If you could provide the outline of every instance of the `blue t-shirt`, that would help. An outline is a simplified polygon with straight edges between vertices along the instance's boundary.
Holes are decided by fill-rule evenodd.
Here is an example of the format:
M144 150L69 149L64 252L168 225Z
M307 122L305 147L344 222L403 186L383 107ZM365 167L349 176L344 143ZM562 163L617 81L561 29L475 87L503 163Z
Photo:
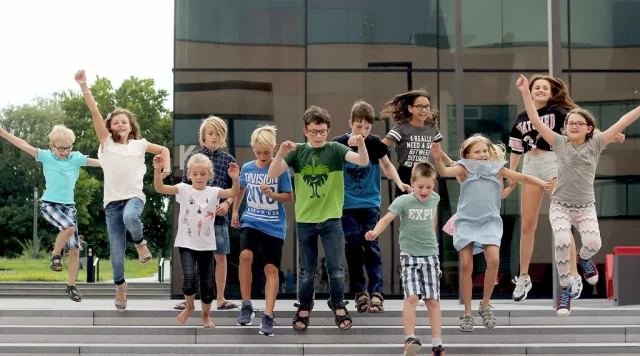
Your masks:
M365 139L365 144L369 157L369 164L365 167L346 162L344 168L344 176L345 196L343 209L351 209L380 207L381 203L381 175L379 165L380 159L387 155L390 151L389 147L381 141L379 137L375 135L368 135ZM346 134L332 139L332 141L340 143L347 147L350 134ZM350 147L353 151L357 152L357 147Z
M50 150L37 149L38 154L35 160L43 164L43 171L46 183L46 188L41 200L61 204L75 204L74 197L74 191L77 180L79 176L79 168L87 165L87 156L75 151L71 153L67 159L61 160Z
M259 188L262 183L269 185L272 191L279 193L286 192L292 192L292 187L289 169L284 172L275 180L268 177L268 167L264 168L258 168L253 161L243 164L240 174L239 181L241 186L246 189L246 207L241 219L242 225L240 228L249 227L253 228L272 236L285 239L286 233L286 216L283 203L277 201L270 198L263 194Z

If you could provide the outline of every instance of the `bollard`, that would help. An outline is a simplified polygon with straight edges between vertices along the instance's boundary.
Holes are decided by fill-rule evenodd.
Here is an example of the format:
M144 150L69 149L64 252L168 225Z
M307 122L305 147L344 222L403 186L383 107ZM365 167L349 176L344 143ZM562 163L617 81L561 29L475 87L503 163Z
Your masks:
M94 253L93 246L92 244L88 244L86 254L87 252L87 264L86 268L87 278L87 283L95 283L94 264L93 266Z

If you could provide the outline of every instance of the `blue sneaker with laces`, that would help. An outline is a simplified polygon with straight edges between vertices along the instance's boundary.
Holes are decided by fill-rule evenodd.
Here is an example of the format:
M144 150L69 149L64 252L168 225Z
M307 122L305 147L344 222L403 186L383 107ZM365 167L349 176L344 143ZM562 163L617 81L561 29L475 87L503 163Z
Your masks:
M273 315L263 314L262 317L260 327L259 334L267 336L273 336L274 334L274 325L276 325Z
M251 302L247 302L243 301L241 307L241 311L240 315L237 319L237 325L242 326L248 326L252 325L252 321L255 316L255 313L253 308Z

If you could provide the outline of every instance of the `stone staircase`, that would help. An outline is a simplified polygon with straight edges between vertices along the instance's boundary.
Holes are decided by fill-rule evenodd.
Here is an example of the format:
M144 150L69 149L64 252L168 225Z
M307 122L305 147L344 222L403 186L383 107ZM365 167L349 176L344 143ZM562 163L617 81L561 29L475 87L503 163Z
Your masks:
M2 282L0 285L0 298L69 298L65 291L66 283L48 282ZM147 283L127 282L131 291L128 295L131 299L170 299L170 283ZM102 283L78 283L76 284L83 298L100 299L110 298L115 296L115 288L112 282L104 282Z
M289 324L294 313L291 300L278 301L276 308L276 321L280 323L273 338L258 334L261 312L257 312L253 326L240 327L235 325L238 310L211 312L216 329L205 329L201 327L198 308L186 325L177 325L175 319L179 312L171 310L175 301L143 300L132 300L127 311L122 313L109 309L114 300L95 300L76 304L58 303L57 307L48 300L42 300L43 306L33 305L26 309L24 300L11 310L11 299L2 299L0 303L0 355L157 355L401 355L404 335L402 324L402 300L389 300L385 303L386 311L382 314L360 314L353 312L354 327L347 331L339 331L333 322L333 316L324 303L318 301L312 315L310 328L304 333L293 330ZM536 354L569 356L576 355L640 355L640 308L581 307L578 300L569 318L559 318L551 308L550 301L515 304L497 301L494 305L498 326L491 330L483 328L476 311L476 328L473 333L462 333L458 327L461 310L456 301L443 301L443 336L447 355L527 355ZM424 343L421 355L430 355L430 331L427 312L419 309L416 334ZM263 301L254 301L254 306L262 311Z

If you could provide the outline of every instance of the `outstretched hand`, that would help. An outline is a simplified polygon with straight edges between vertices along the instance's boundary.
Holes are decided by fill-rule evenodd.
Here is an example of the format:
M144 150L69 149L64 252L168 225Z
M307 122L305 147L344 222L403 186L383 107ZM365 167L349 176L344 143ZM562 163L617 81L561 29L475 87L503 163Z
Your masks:
M239 177L239 171L240 171L239 167L236 163L232 162L230 162L229 165L228 174L231 179L238 179Z
M279 149L278 154L285 155L288 153L293 151L296 150L296 145L294 142L290 141L286 141L281 144Z
M164 159L163 160L162 154L157 154L159 155L154 156L153 161L153 167L156 168L162 168Z
M433 158L437 160L442 159L443 153L441 147L442 146L438 143L432 143L431 148L431 154L433 157Z

